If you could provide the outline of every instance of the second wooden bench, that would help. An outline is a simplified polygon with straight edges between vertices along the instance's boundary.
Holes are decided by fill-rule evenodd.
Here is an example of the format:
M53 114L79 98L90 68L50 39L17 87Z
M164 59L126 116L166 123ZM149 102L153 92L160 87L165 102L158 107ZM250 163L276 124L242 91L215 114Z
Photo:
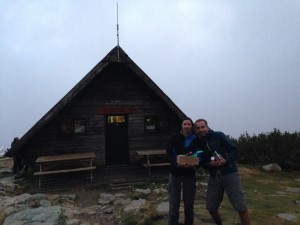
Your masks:
M146 164L143 164L143 166L147 168L149 176L151 176L151 167L169 166L171 164L167 162L161 163L154 163L150 162L150 157L153 156L162 156L166 155L166 150L161 150L163 149L156 150L156 149L154 150L141 150L137 151L137 154L140 156L145 156L146 158Z

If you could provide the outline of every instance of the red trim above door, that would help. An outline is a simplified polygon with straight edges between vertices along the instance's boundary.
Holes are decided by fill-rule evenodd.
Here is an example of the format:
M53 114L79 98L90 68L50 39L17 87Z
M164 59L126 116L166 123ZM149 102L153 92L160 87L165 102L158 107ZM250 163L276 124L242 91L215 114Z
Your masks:
M98 114L102 115L113 114L130 114L135 113L135 108L132 106L116 106L112 107L102 107L97 109Z

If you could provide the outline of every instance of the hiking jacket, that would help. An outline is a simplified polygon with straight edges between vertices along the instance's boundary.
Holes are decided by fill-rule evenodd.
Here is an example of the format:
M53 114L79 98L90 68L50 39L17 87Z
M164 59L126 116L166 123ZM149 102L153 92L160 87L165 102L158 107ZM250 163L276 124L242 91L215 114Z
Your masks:
M166 148L166 152L169 158L170 164L170 173L175 176L190 175L196 174L194 169L186 168L179 168L177 165L177 155L189 154L188 155L195 153L198 149L198 137L194 134L192 134L186 137L182 134L178 133L171 136L168 143Z
M203 151L201 163L201 166L209 170L211 176L216 177L218 173L218 175L226 175L231 173L238 172L237 163L236 163L238 152L236 147L223 132L216 132L212 130L209 130L205 137L201 138L199 143L200 149ZM214 157L214 151L221 155L226 161L225 165L218 167L212 167L210 164L212 155Z

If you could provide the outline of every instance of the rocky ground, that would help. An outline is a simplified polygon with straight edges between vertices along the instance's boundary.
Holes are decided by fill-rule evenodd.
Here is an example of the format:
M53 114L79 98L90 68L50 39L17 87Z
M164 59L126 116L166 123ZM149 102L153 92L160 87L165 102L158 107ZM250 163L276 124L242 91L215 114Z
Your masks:
M56 183L43 183L42 188L38 188L37 181L25 179L15 179L11 172L11 161L0 159L0 224L9 225L122 225L165 225L167 220L168 206L167 180L155 180L144 182L125 182L127 177L118 183L100 182L101 179L92 183L76 179L77 175L71 180L69 176L60 178L55 177ZM262 217L266 224L299 224L299 197L300 189L299 184L300 180L298 174L294 175L273 171L279 167L272 165L264 168L267 172L260 170L243 167L239 168L243 178L249 202L253 225L261 224ZM198 174L197 190L195 206L195 224L209 225L213 224L205 208L205 201L207 178L207 174ZM237 215L232 209L228 200L224 199L222 206L223 217L227 224L237 224L238 219ZM110 173L105 179L114 180L126 175L119 174L114 178ZM180 222L183 220L183 208L181 208ZM281 206L281 211L274 210ZM100 178L105 178L102 173ZM287 203L282 204L283 200ZM292 206L287 207L288 203Z
M0 166L0 224L9 225L24 225L22 224L41 225L93 225L150 224L150 221L156 221L156 224L165 224L168 210L168 201L166 180L157 182L147 183L122 183L112 186L106 184L96 185L87 184L87 183L76 184L70 189L70 183L67 185L62 182L59 188L54 186L49 189L33 187L31 183L24 179L15 179L11 172L11 165L9 160L2 160ZM203 192L206 185L205 183L198 183L198 192Z

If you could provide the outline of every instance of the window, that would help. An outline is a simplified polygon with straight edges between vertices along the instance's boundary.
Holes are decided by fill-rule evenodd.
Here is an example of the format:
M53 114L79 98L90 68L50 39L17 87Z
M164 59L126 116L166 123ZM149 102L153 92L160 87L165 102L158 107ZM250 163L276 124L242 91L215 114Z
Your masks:
M157 123L156 118L155 116L146 116L145 119L145 130L148 131L155 131L157 128L156 121Z
M84 119L74 119L73 121L74 133L77 134L84 134L86 131L86 120Z

